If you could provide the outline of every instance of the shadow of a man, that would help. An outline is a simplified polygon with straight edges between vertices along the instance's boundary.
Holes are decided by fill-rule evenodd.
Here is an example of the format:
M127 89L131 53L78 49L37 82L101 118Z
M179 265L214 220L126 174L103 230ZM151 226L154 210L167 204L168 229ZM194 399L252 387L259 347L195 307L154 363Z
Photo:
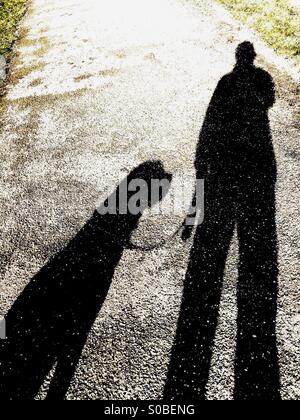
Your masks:
M115 214L100 214L100 209L94 213L92 217L69 244L49 261L31 281L10 309L5 318L6 322L7 338L0 341L0 399L5 400L33 400L50 371L57 364L48 394L48 399L64 399L91 328L106 298L117 266L133 232L137 227L143 211L149 206L155 204L150 196L151 180L171 180L171 175L166 173L160 161L150 161L142 164L132 171L122 184L130 185L131 181L143 181L148 187L149 196L142 202L139 213L124 212L124 206L130 211L130 202L134 197L133 188L126 192L126 202L121 202L123 196L120 191L121 185L111 197L116 197ZM109 197L100 208L109 207ZM157 199L163 199L163 192Z
M197 178L205 180L205 216L203 224L197 227L186 276L177 334L172 353L165 393L165 399L186 400L205 399L214 341L218 319L225 265L235 228L237 228L239 243L238 316L237 324L238 328L235 367L235 399L261 399L272 400L280 398L280 386L276 334L277 292L278 286L278 252L275 213L275 188L277 171L268 114L275 101L275 88L271 75L254 65L256 54L252 43L245 42L239 45L236 54L237 62L233 71L221 79L211 100L200 136L195 163ZM187 226L182 234L186 241L192 234L192 227Z

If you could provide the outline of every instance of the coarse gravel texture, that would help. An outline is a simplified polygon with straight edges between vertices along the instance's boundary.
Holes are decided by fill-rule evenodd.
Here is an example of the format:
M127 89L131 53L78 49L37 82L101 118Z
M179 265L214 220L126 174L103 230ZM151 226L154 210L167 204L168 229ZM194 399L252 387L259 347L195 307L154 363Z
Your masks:
M1 84L5 81L6 77L6 73L7 65L6 60L4 56L0 55L0 84Z
M277 328L283 399L300 399L300 380L299 243L300 239L299 190L300 169L299 120L299 71L273 54L257 37L231 18L225 10L210 1L196 2L189 0L87 0L33 0L32 9L23 23L24 36L19 42L5 97L1 101L0 155L1 159L0 252L0 315L4 315L30 280L45 264L50 257L65 246L91 216L97 204L113 190L121 177L139 164L150 159L161 159L167 170L175 174L192 176L195 147L207 107L219 79L233 68L235 49L239 42L249 39L254 41L259 53L259 63L273 75L278 87L278 100L270 114L279 173L277 192L277 215L280 250L280 290ZM67 395L67 399L158 399L162 397L180 306L183 285L191 243L185 244L179 238L152 252L125 251L114 277L108 296L91 331L74 378ZM218 328L207 395L208 399L231 399L233 395L236 316L237 244L234 239L228 261ZM178 216L158 217L147 210L134 237L140 244L158 235L164 238L176 231L181 220ZM44 399L51 372L37 398Z

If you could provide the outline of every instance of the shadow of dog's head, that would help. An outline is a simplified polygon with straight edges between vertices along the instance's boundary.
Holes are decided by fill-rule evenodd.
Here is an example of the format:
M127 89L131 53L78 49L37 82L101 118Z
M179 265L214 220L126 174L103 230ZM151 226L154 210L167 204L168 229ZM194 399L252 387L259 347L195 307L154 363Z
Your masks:
M146 161L131 171L127 177L122 181L112 195L107 198L97 210L96 220L98 225L101 226L101 230L109 232L114 239L117 234L119 243L129 238L133 230L135 230L144 211L162 201L169 191L172 179L172 175L165 171L163 164L159 161Z
M130 214L130 204L136 200L137 200L141 213L148 208L153 206L164 199L169 190L172 179L172 175L165 171L164 167L161 161L146 161L133 170L126 179L127 187L127 203L129 212Z

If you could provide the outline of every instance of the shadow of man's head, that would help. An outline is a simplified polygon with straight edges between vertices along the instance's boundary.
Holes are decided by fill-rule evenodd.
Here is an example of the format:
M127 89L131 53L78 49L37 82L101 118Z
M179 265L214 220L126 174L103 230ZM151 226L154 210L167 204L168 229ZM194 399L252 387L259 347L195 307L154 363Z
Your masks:
M239 44L236 50L236 55L237 65L242 66L246 66L253 65L255 60L257 56L254 46L251 42L247 41L243 42L243 43Z

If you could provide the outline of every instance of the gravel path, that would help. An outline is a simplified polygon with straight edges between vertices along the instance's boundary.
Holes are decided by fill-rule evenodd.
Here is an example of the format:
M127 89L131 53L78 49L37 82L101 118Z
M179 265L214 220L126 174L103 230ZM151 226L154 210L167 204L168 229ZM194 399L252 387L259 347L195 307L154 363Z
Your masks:
M150 159L160 159L170 173L193 175L194 153L205 112L218 80L233 68L235 47L245 39L254 40L258 50L260 64L274 76L278 86L278 101L270 113L279 173L277 197L277 211L280 251L280 289L278 319L278 338L283 399L300 399L300 379L299 246L300 238L299 189L300 169L298 72L285 64L213 2L174 0L71 0L33 0L33 6L23 24L23 37L18 46L6 97L0 102L1 112L0 155L1 159L0 216L0 314L5 314L30 280L45 264L49 258L68 243L90 217L97 203L116 187L120 178L139 164ZM74 378L67 394L68 399L158 399L162 396L180 305L183 285L191 243L185 244L178 239L159 250L151 252L125 251L114 277L108 296L91 331ZM207 395L211 399L231 399L233 395L236 314L237 246L234 240L228 261L218 328ZM149 211L145 214L135 235L139 242L158 235L165 236L175 231L180 221L179 217L158 218ZM43 398L47 389L47 379L37 398Z

